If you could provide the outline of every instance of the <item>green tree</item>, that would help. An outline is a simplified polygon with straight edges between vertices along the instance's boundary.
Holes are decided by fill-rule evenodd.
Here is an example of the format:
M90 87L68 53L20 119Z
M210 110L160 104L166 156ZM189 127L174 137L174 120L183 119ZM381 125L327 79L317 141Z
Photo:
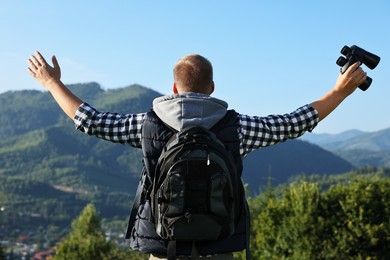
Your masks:
M120 249L114 244L106 240L101 230L101 222L100 217L93 204L88 204L77 219L73 221L71 226L72 228L71 233L61 243L57 249L55 259L62 260L66 260L70 259L75 260L81 259L85 260L89 259L110 260L123 260L127 259L142 260L148 259L148 256L128 249Z
M322 184L305 182L292 184L284 190L281 195L271 191L264 196L260 196L249 200L252 215L251 240L252 259L390 259L390 178L367 178L367 176L358 176L347 184L339 184L331 185L329 189L321 192L319 188ZM244 253L235 254L235 259L245 259Z
M302 259L311 259L316 257L314 253L317 246L316 241L312 239L317 236L317 232L319 232L321 224L318 217L318 210L320 199L320 195L317 185L310 183L304 183L296 187L292 186L284 191L282 197L272 196L268 195L267 200L259 215L253 217L253 231L251 245L254 259L279 259L283 258Z
M353 181L350 185L346 186L337 185L332 187L328 192L324 194L324 219L326 219L326 232L328 236L323 242L323 251L338 257L344 258L351 257L362 259L390 259L390 179L383 179L371 180L367 178Z
M77 219L73 221L71 226L72 228L71 232L67 238L62 241L57 250L55 259L65 259L63 260L72 259L110 259L110 255L114 247L111 243L106 240L100 229L100 218L93 204L88 204Z

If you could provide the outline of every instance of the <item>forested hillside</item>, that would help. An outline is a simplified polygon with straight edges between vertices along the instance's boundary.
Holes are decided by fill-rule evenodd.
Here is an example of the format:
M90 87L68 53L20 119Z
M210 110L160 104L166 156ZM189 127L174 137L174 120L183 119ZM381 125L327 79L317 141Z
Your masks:
M51 227L55 230L65 228L87 203L92 202L98 207L104 218L125 217L129 211L139 177L139 171L141 167L140 152L127 145L118 145L93 138L75 130L72 121L64 116L49 93L36 91L6 92L0 96L0 191L1 221L0 238L16 237L29 232L38 237L42 235L37 231L44 226ZM139 112L150 109L151 101L160 94L149 89L136 85L121 89L103 91L97 83L70 85L69 88L86 101L92 103L98 109L125 113L129 111ZM62 234L52 234L57 236Z
M255 151L244 160L244 179L248 184L252 192L257 194L259 189L263 189L269 184L276 186L287 182L297 175L305 175L314 174L329 175L347 172L353 169L353 165L345 160L328 151L322 149L318 146L299 140L289 140L284 143L268 147Z
M289 185L282 185L277 188L269 187L266 191L255 197L248 198L249 206L251 212L250 245L252 259L388 259L390 255L390 223L388 217L390 213L390 172L388 168L377 170L367 167L352 172L339 175L327 176L301 176ZM50 254L57 259L145 259L149 259L149 255L130 250L126 247L120 247L112 241L105 239L105 234L102 230L99 214L92 204L88 204L77 219L72 222L72 230ZM246 259L245 251L234 253L234 259Z

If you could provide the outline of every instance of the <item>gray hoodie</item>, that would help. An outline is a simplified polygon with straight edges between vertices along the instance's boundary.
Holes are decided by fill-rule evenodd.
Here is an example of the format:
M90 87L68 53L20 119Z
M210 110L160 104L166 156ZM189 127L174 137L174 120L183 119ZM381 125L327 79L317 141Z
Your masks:
M202 126L206 128L210 128L215 125L218 121L224 117L227 111L228 104L224 101L211 97L206 94L194 93L183 93L164 96L154 99L153 104L153 108L158 117L166 124L178 131L186 127L194 125Z

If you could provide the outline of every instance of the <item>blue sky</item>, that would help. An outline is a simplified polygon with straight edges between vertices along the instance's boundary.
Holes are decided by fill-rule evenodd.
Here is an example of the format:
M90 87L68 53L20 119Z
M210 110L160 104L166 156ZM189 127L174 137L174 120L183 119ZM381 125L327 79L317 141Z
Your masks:
M213 64L216 90L213 96L226 100L231 108L249 115L264 115L289 112L322 96L333 87L340 69L335 63L344 45L357 45L380 56L382 61L374 71L362 66L374 80L371 87L365 92L358 90L316 128L315 133L338 133L352 128L371 132L390 127L390 84L386 76L390 75L390 2L385 0L359 1L279 1L226 1L214 0L180 1L176 0L158 1L13 1L0 0L0 93L13 90L32 89L43 90L26 71L28 57L38 49L47 59L56 54L62 69L62 79L65 84L92 82L98 82L105 89L123 87L136 83L143 85L164 94L171 94L173 65L182 56L193 53L198 53L208 58Z

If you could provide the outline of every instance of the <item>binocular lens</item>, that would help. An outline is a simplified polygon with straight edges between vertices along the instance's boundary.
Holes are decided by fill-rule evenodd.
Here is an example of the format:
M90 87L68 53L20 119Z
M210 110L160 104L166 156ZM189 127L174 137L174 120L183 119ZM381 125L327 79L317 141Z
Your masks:
M337 65L341 66L341 67L345 65L348 61L346 58L340 56L336 62Z
M341 55L342 54L346 56L347 56L352 52L351 48L347 47L349 46L344 46L341 51ZM342 64L341 66L343 66Z

